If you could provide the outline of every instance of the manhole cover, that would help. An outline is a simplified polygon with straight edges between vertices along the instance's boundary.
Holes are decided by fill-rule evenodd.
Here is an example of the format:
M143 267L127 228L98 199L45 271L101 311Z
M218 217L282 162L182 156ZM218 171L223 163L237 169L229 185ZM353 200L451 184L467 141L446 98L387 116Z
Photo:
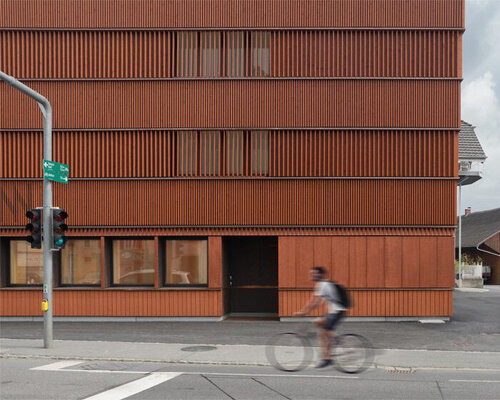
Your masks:
M187 347L181 348L182 351L193 352L199 352L215 350L218 348L214 346L191 346Z

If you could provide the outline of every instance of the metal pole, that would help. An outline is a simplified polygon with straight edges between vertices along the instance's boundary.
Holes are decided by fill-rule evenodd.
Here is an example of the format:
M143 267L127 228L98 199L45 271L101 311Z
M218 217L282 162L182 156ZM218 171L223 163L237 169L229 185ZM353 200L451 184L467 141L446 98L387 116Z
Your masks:
M459 223L458 236L459 234L458 241L458 250L459 256L458 254L459 262L459 284L461 284L462 278L462 265L461 246L462 246L461 241L461 211L462 207L461 202L461 194L462 186L463 185L459 184Z
M52 240L51 215L52 203L52 182L44 178L43 185L43 248L44 274L43 297L48 300L48 310L44 312L44 347L48 348L52 347L53 331L53 292L52 281L53 272L51 246ZM37 101L44 117L43 156L45 160L52 160L52 113L50 103L44 96L25 85L16 79L0 71L0 79L4 81L11 86Z

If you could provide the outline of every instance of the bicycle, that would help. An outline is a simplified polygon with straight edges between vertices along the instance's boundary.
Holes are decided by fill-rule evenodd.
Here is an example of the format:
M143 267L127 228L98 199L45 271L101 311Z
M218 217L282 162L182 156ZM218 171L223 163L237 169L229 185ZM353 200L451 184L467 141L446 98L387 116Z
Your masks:
M311 338L316 336L316 333L311 332L308 325L300 328L295 332L286 332L275 335L269 341L266 346L266 356L271 365L280 370L288 372L300 371L313 363L314 349ZM356 374L364 371L372 364L373 358L373 349L370 342L362 336L357 334L348 333L340 335L335 335L332 339L332 359L334 368L343 373Z

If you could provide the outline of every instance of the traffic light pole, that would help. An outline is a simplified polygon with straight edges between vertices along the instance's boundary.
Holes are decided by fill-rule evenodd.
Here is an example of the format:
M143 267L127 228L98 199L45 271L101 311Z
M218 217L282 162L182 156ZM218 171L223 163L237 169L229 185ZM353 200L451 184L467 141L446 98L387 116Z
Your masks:
M48 348L52 347L53 333L53 290L52 283L53 279L52 252L51 253L52 241L51 212L52 204L52 182L44 178L43 183L43 265L44 276L43 296L48 302L48 310L44 312L44 347ZM44 117L43 142L43 159L52 161L52 112L50 103L44 96L30 88L11 76L0 71L0 80L4 80L8 84L18 90L37 101Z

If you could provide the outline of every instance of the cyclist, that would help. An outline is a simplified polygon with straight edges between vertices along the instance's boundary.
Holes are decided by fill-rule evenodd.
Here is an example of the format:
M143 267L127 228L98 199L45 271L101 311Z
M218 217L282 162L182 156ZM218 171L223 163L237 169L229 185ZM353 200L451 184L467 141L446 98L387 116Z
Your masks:
M326 279L326 268L319 266L315 266L311 268L310 275L312 281L315 282L315 288L312 296L308 304L300 311L295 313L296 316L304 316L316 308L321 306L325 303L327 303L328 310L326 314L314 321L320 330L320 340L322 352L322 358L315 368L323 368L332 364L331 350L332 334L333 330L341 321L345 314L346 308L340 302L338 291L334 283Z

